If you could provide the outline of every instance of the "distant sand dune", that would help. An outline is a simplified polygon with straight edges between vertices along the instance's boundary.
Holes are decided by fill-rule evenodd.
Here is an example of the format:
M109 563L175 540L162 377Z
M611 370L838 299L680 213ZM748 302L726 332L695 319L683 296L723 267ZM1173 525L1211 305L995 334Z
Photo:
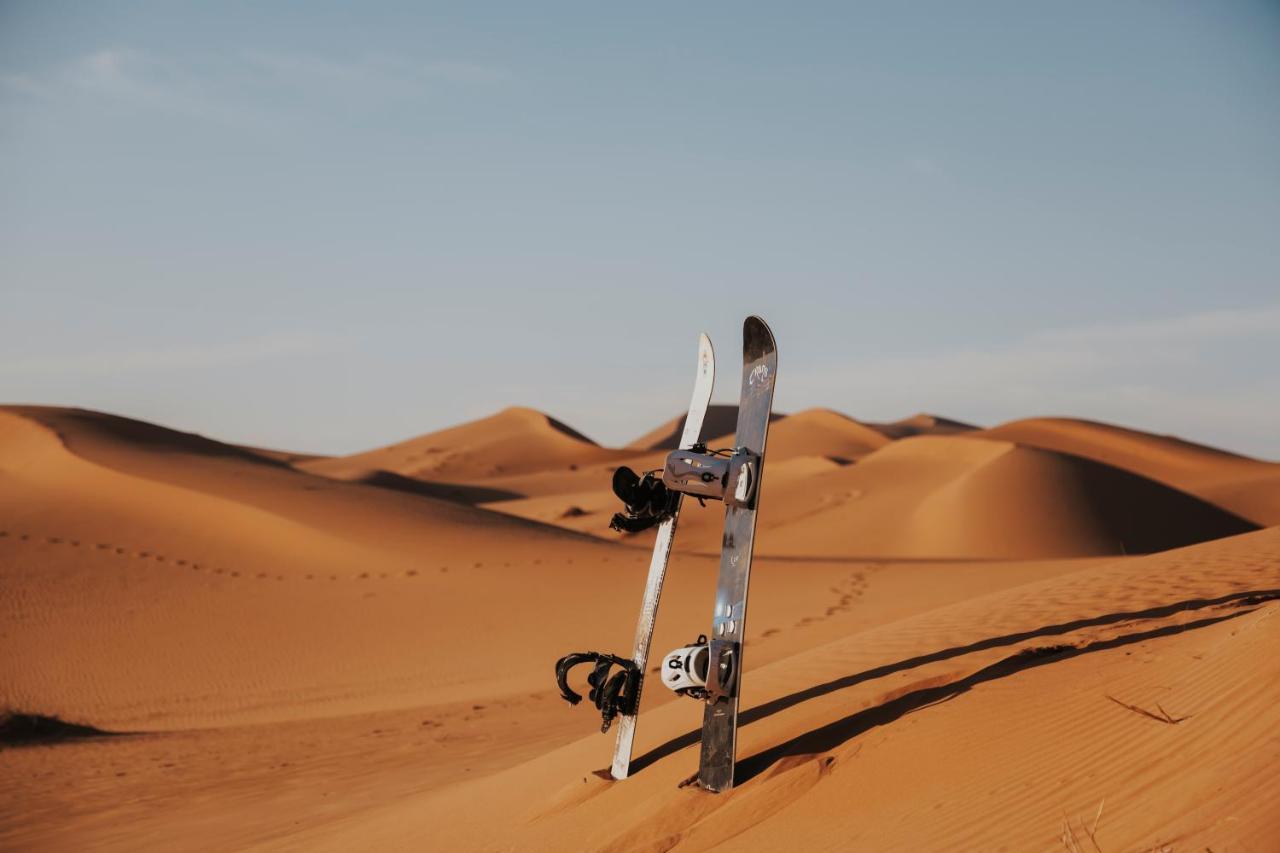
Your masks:
M762 495L770 511L762 515L758 537L761 552L775 554L912 558L997 558L1062 557L1151 552L1254 530L1257 526L1209 503L1134 474L1077 457L1023 447L1010 443L956 436L918 436L892 442L855 464L812 476L774 482L767 468ZM710 513L688 519L685 529L704 543L712 541L719 521Z
M1170 436L1156 435L1126 428L1084 420L1064 418L1038 418L1016 421L973 434L1089 458L1133 472L1193 494L1261 525L1280 524L1280 464L1259 461Z
M302 469L342 479L358 479L376 471L385 471L404 476L465 482L553 469L567 470L608 460L626 458L634 453L603 448L550 416L529 408L511 407L489 417L358 454L300 463Z
M454 642L493 622L543 631L542 615L525 605L544 587L533 566L555 563L566 587L560 593L566 607L589 606L591 589L583 583L602 561L632 562L631 552L568 532L444 500L329 480L165 434L151 457L133 429L106 418L46 410L7 410L0 417L0 588L19 595L0 595L0 622L24 624L0 653L0 707L115 727L166 728L225 720L348 710L359 684L381 684L387 698L420 690L424 671L440 686L471 674L472 664L449 654ZM484 612L461 624L456 619L455 578L464 577L488 598ZM370 606L390 595L390 608Z
M627 449L639 451L662 450L672 450L678 447L688 413L682 413L629 443ZM701 436L706 439L731 433L736 429L738 405L714 404L709 406L704 418ZM780 413L773 413L771 420L775 421L787 416Z
M970 424L940 416L927 413L919 413L897 421L866 424L891 439L895 439L918 435L950 435L968 432L979 428Z
M796 413L771 426L768 439L769 462L779 462L803 456L823 456L842 462L852 461L888 444L891 440L872 427L829 409L814 408ZM733 438L731 434L709 442L709 446L733 447Z

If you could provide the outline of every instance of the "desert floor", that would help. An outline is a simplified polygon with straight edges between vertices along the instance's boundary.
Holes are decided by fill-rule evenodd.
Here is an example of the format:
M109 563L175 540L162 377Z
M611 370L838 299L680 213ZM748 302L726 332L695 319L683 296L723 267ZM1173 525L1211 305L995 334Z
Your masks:
M552 662L569 650L629 651L652 539L608 532L614 466L659 467L680 420L659 426L625 448L602 448L545 414L522 408L368 452L331 459L237 446L116 416L73 409L0 407L0 713L0 850L669 850L1280 850L1280 467L1172 438L1072 419L1030 419L983 430L929 415L876 425L817 408L779 418L771 427L751 599L736 789L718 796L681 784L696 772L701 706L649 682L640 717L633 777L618 783L600 777L613 748L592 708L564 704L553 683ZM687 501L664 595L653 658L708 630L722 509ZM709 420L712 447L730 444L733 410L718 406Z

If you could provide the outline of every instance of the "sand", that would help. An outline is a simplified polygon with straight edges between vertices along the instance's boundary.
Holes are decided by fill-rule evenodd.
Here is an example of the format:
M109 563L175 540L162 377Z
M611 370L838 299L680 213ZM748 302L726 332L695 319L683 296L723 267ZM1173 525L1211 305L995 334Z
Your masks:
M570 649L628 649L651 540L607 531L612 466L658 467L678 418L619 448L603 448L548 415L522 408L361 454L328 458L228 444L116 416L55 407L0 407L0 708L14 714L0 750L0 850L703 849L1271 849L1280 833L1280 661L1280 528L1277 466L1163 436L1068 419L1033 419L982 430L932 415L873 425L827 409L801 411L773 423L752 592L737 789L719 797L679 785L696 770L699 706L653 687L645 692L634 777L619 784L598 777L612 750L592 711L559 700L550 664ZM721 508L687 502L654 647L663 652L707 630Z

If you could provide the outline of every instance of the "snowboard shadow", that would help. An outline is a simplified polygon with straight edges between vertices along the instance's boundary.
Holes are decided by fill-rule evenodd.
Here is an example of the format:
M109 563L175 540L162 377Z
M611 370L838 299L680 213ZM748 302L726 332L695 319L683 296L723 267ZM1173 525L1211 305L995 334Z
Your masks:
M786 755L827 750L873 727L883 725L921 707L953 698L980 683L1002 678L1033 667L1206 626L1252 612L1243 609L1236 612L1144 632L1133 633L1079 647L1065 646L1025 650L954 682L914 691L872 708L868 708L738 762L734 783L744 782ZM812 699L891 674L985 650L1041 638L1057 636L1085 628L1146 619L1163 618L1181 612L1226 605L1244 607L1280 599L1280 588L1237 592L1213 598L1190 599L1136 611L1122 611L1045 626L1033 630L1007 634L914 657L825 682L741 711L738 726L746 725ZM699 742L702 730L695 729L658 746L631 762L631 773L639 772L654 762Z

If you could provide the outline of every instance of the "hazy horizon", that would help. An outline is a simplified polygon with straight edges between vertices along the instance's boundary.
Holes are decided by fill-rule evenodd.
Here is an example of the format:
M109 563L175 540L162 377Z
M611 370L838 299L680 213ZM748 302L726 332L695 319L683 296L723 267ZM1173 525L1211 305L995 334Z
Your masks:
M145 2L106 7L14 2L0 8L0 339L0 401L87 406L243 443L330 454L363 450L518 405L536 406L604 444L625 444L687 404L698 331L712 334L721 365L716 401L734 401L742 317L765 316L780 342L779 410L826 406L863 420L892 420L923 411L985 425L1044 414L1083 417L1164 433L1264 458L1280 459L1280 103L1280 10L1270 3L921 6L823 4L772 14L730 6L624 8L502 5L428 10L409 4L309 4L304 8Z

